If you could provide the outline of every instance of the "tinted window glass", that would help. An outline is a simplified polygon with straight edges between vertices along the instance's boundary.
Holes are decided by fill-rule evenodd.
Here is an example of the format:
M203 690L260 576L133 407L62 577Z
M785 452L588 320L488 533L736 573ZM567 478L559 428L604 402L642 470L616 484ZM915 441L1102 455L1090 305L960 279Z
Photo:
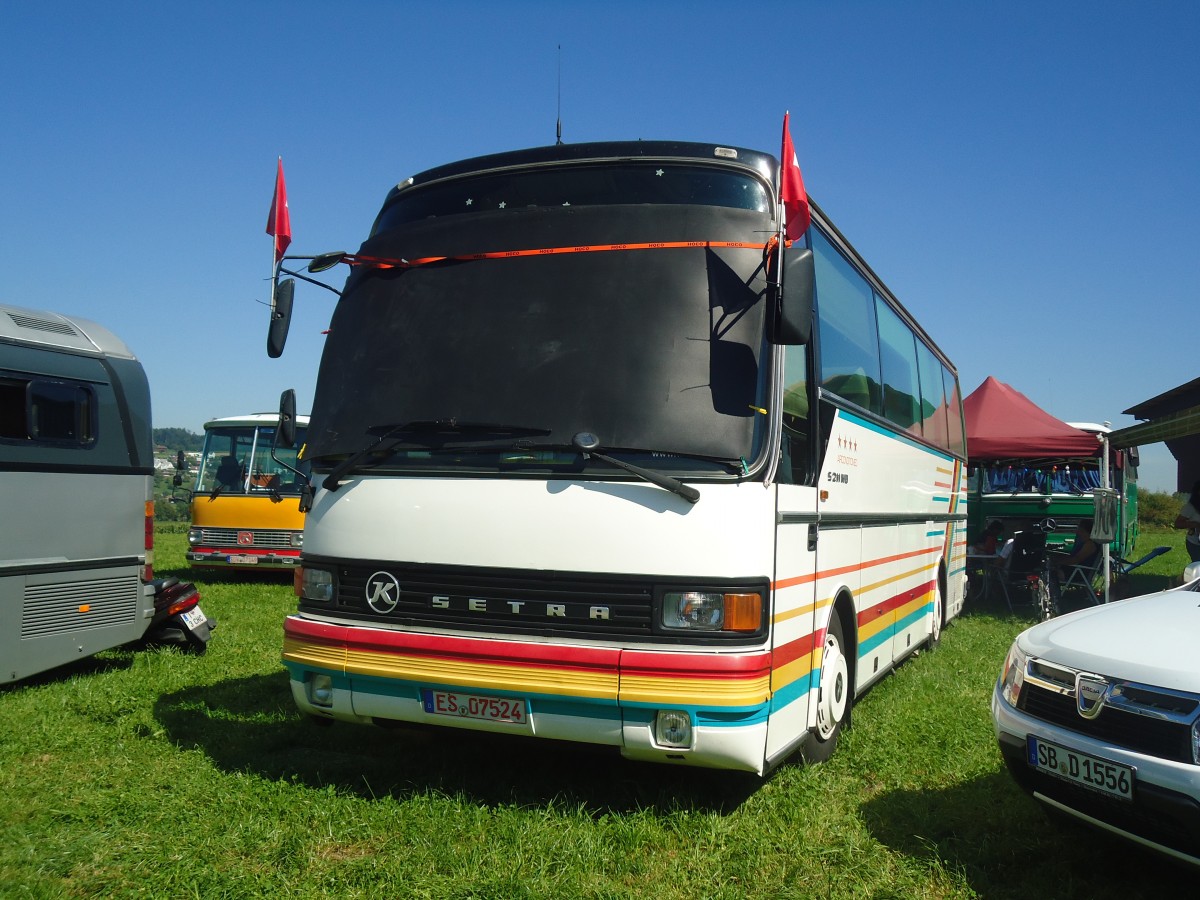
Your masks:
M863 277L819 232L813 229L813 245L815 264L821 387L876 413L881 412L880 393L880 371L873 291Z
M771 205L764 185L750 176L709 166L668 164L660 162L635 162L618 165L601 165L535 169L462 178L417 189L404 195L382 212L373 233L385 232L402 224L437 217L494 211L536 208L625 204L680 204L715 206L767 212Z
M0 378L0 438L46 444L69 444L87 447L95 442L97 406L93 387L82 383L40 379Z
M925 438L940 447L949 448L948 423L948 415L943 383L943 366L933 353L925 344L918 342L917 347L921 394L921 414Z
M876 297L883 382L883 413L893 423L916 434L921 434L920 395L918 378L915 339L913 333L897 313L882 298Z
M949 370L943 367L943 381L947 402L947 407L950 450L957 455L966 457L966 450L965 432L962 416L961 400L959 386L955 377Z
M807 347L794 345L785 347L781 458L779 480L784 483L801 484L808 482L809 472L809 448L810 408L807 392Z

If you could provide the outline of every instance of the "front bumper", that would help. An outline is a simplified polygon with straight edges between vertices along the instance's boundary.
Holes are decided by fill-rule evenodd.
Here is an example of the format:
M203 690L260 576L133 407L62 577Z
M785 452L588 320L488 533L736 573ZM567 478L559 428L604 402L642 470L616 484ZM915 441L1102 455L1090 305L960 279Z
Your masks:
M1017 784L1036 799L1084 823L1097 827L1185 862L1200 866L1200 767L1143 755L1037 719L1009 706L996 683L991 702L994 729L1003 761ZM1133 767L1137 776L1132 801L1119 800L1033 768L1028 762L1027 737L1031 735L1115 763Z
M273 552L253 553L215 549L200 548L186 552L186 558L193 567L228 568L250 568L270 570L295 569L300 565L299 550L292 553Z

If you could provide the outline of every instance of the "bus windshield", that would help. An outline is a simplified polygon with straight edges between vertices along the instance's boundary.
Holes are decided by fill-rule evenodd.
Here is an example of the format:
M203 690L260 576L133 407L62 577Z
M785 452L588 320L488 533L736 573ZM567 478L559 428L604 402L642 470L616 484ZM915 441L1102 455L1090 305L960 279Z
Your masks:
M575 465L581 457L569 453L575 434L595 434L602 451L651 468L718 476L745 468L765 447L767 395L763 245L775 232L767 188L743 169L652 161L648 164L567 165L519 174L465 177L398 194L380 216L374 235L360 249L364 256L417 258L500 252L505 256L394 270L366 269L353 272L331 322L316 396L307 454L320 467L364 450L379 433L416 422L418 434L382 445L372 464L379 473L390 467L490 472ZM511 425L537 434L480 437L479 429L429 438L429 422Z
M276 449L275 456L280 462L272 459L271 449L275 434L275 426L235 425L214 425L206 429L204 446L195 490L200 493L243 494L298 494L304 484L289 467L307 473L309 464L297 462L298 447L303 446L305 429L298 427L296 447Z

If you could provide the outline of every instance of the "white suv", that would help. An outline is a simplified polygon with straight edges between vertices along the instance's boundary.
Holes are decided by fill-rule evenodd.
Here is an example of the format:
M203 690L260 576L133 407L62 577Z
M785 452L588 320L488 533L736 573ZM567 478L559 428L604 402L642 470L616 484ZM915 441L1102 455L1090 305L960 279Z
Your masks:
M1188 566L1183 587L1090 608L1044 622L1021 633L1012 645L991 699L994 728L1005 763L1018 784L1039 800L1065 814L1181 860L1200 866L1200 562Z

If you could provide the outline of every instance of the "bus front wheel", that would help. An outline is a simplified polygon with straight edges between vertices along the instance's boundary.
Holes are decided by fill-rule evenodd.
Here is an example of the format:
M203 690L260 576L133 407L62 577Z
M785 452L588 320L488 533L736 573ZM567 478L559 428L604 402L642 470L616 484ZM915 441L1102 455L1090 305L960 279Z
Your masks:
M810 731L802 750L805 761L810 763L823 762L832 756L840 733L847 718L851 701L851 692L849 664L845 651L845 642L840 618L835 610L831 616L823 646L817 701L817 719L815 728Z

